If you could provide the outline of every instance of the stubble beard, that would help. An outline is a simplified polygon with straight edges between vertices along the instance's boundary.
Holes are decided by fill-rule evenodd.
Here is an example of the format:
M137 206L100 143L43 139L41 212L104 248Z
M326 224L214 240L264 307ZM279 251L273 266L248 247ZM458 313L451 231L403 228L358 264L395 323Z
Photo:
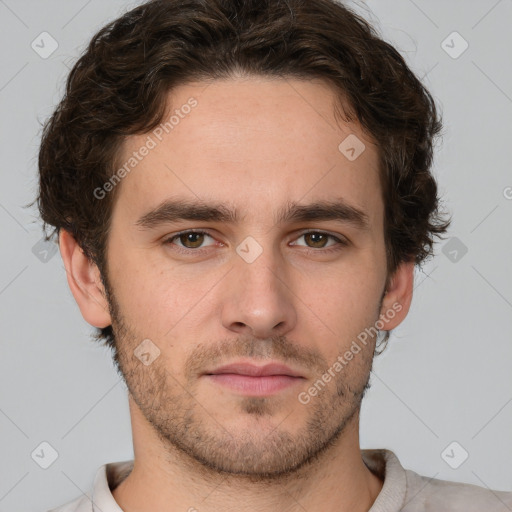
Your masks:
M277 359L284 361L297 361L305 368L317 368L319 378L330 365L318 354L307 354L284 337L278 336L268 340L242 338L238 341L228 340L214 349L210 346L198 346L187 359L184 372L187 377L180 380L170 373L165 364L166 358L160 356L147 367L134 355L134 350L145 337L137 335L124 319L111 289L108 293L115 343L113 358L117 371L123 377L131 397L161 442L164 456L175 464L178 460L192 470L206 478L216 479L219 475L253 483L297 479L304 478L311 466L320 464L332 448L338 443L350 424L358 419L362 400L369 387L375 344L368 344L357 356L361 358L358 364L349 364L323 389L306 404L300 403L296 396L283 400L280 396L260 397L233 397L233 405L244 418L248 418L251 428L243 430L220 424L214 419L215 411L210 404L201 404L197 397L198 370L204 370L207 362L217 358L221 363L230 360L229 356ZM286 418L297 408L306 408L307 416L302 427L291 432L285 428ZM274 424L270 420L285 409L287 413L281 423Z

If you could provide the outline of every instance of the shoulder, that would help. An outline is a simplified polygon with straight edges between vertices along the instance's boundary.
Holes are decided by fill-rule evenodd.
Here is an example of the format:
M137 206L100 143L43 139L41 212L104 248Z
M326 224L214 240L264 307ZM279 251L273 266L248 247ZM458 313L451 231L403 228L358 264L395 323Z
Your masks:
M432 478L420 475L411 470L405 470L407 484L403 512L481 512L510 512L512 508L512 492L498 491L475 485L458 482L454 482Z
M86 496L82 496L72 501L53 509L46 512L91 512L91 500Z
M122 512L118 506L112 494L111 489L114 489L129 474L133 467L133 460L126 460L117 462L107 463L98 468L96 472L91 490L87 493L63 505L46 512L82 512L101 511L105 512L109 511L116 512Z

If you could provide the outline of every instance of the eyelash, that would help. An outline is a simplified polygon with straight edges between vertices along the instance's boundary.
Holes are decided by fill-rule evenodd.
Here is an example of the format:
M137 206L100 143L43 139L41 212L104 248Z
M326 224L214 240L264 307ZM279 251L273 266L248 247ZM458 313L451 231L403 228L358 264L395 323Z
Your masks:
M349 245L348 242L333 235L327 232L315 230L309 230L299 234L298 238L308 234L319 234L324 235L333 239L337 242L336 246L325 249L318 249L305 247L306 252L320 253L330 253L338 251ZM204 234L212 238L214 237L206 231L196 230L187 230L176 234L164 240L164 244L173 245L172 242L181 236L191 233ZM203 254L208 249L201 249L183 248L176 245L173 250L175 250L183 254L189 254L193 253L199 255Z

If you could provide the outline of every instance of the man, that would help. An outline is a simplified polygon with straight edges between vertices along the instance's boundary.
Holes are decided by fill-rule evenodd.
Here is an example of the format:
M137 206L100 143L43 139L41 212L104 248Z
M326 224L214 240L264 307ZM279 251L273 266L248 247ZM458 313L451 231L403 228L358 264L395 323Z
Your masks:
M512 510L512 494L424 477L403 468L392 451L359 449L359 413L381 333L385 336L406 318L412 298L414 268L431 255L435 236L445 233L449 224L439 212L436 182L430 173L434 139L442 127L432 98L393 48L377 37L370 25L343 6L330 0L159 0L139 6L99 31L70 73L64 98L45 127L39 158L40 180L39 206L45 225L55 226L70 288L85 320L98 329L97 338L112 348L116 366L128 386L135 459L101 466L90 493L54 511L86 511L309 511L340 512L499 511Z

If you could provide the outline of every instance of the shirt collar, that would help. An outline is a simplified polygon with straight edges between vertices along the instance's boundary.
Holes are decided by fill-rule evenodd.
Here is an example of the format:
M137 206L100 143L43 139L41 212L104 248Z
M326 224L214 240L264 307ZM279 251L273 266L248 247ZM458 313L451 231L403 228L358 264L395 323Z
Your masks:
M405 501L407 484L406 473L399 460L395 454L391 451L386 449L362 449L361 454L364 462L369 469L380 477L384 482L381 490L369 512L397 512L402 510Z
M113 497L112 492L130 472L133 467L133 460L125 460L127 461L116 462L103 465L98 470L94 479L93 490L91 499L92 503L92 512L123 512Z
M383 486L369 512L391 512L400 511L404 504L406 493L406 476L405 471L397 457L392 451L385 449L362 449L361 454L365 465L374 473L384 480ZM133 459L119 462L109 463L99 467L95 477L92 494L92 512L123 512L113 497L112 492L128 475L133 467Z

